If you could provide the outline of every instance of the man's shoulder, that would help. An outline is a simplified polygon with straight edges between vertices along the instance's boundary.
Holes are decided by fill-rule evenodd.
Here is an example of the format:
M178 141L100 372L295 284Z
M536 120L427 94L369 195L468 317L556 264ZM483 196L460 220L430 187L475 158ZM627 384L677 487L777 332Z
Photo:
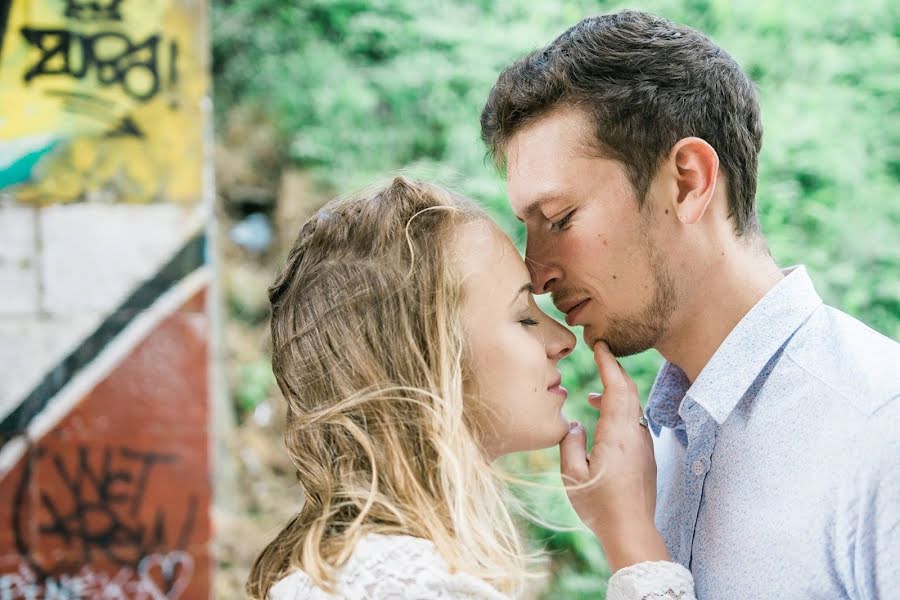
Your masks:
M892 401L900 399L900 344L875 331L858 320L835 308L824 305L815 311L794 336L785 349L785 356L795 364L812 379L817 380L829 391L856 408L868 417Z

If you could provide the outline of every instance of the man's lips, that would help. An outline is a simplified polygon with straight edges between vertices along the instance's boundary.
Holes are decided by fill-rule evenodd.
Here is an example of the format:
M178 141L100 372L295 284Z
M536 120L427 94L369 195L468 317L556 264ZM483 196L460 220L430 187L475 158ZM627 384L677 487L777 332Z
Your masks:
M580 304L589 299L585 297L580 298L576 297L571 298L567 298L560 300L554 298L554 303L556 307L560 312L567 313L575 307Z
M570 326L575 325L578 316L589 301L589 298L576 303L572 303L565 307L560 307L560 310L566 313L566 323Z

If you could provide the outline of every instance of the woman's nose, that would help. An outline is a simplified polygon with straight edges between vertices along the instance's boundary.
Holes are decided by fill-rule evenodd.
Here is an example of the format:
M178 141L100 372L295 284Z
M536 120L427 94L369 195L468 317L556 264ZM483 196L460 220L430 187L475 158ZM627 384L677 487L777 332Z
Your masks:
M551 330L547 345L547 357L555 361L559 361L572 353L576 343L576 338L570 331L558 323L548 318L551 322L550 326Z

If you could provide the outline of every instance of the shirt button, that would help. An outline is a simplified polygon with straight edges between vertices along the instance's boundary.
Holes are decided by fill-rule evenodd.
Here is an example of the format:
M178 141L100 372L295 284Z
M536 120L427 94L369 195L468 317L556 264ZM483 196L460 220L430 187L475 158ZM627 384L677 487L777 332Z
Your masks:
M691 464L691 469L694 475L699 476L704 475L707 471L707 465L705 461L701 460L696 460Z

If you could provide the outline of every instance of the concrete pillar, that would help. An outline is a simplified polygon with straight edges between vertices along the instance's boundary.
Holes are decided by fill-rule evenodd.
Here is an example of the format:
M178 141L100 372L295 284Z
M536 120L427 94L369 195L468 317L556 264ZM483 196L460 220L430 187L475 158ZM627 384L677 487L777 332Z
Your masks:
M0 524L0 597L208 598L211 594L210 515L212 484L211 426L219 390L211 362L215 336L209 310L214 271L210 264L211 181L208 172L209 77L206 2L187 0L14 0L0 4Z

